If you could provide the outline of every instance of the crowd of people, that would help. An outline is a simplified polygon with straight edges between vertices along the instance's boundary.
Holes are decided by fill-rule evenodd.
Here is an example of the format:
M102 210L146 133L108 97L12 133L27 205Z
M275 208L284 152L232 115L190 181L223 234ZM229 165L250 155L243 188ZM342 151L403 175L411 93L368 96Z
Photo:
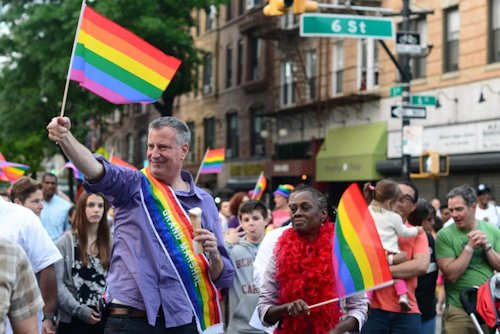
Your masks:
M451 189L443 206L436 198L430 201L420 198L417 187L410 181L381 180L375 184L367 183L362 187L366 202L385 252L394 284L371 291L364 291L324 305L315 305L338 297L333 266L334 258L333 246L335 219L325 194L307 185L280 184L273 192L273 210L261 201L253 199L252 192L240 192L220 203L219 210L212 196L194 183L192 176L181 168L190 148L191 134L185 123L173 117L162 117L150 122L147 145L148 167L139 172L114 165L101 156L95 155L73 137L69 118L56 116L47 127L49 136L85 176L84 190L74 205L58 188L56 175L45 173L40 182L25 176L13 184L8 195L0 199L0 333L163 333L308 333L435 333L437 315L442 315L442 333L475 333L476 329L460 302L460 293L463 289L486 282L500 267L500 209L490 202L491 189L482 183L475 188L465 185ZM113 211L113 219L107 219L110 207Z

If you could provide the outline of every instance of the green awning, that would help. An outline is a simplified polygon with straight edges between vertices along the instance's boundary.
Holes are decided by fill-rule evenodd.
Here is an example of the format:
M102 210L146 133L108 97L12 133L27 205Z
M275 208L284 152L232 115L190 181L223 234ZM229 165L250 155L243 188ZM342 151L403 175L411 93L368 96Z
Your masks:
M383 177L376 171L376 162L386 159L387 143L387 122L379 122L373 124L336 128L330 129L316 157L316 181L358 181L379 179Z

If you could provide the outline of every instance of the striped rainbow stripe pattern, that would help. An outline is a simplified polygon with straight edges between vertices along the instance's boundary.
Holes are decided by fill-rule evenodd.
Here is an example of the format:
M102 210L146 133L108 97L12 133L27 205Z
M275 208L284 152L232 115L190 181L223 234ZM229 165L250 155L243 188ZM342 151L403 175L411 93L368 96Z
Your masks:
M333 265L339 298L343 298L364 290L374 290L392 284L392 278L384 251L376 227L365 200L357 184L353 182L342 195L338 209L333 244Z
M261 200L262 196L264 193L267 186L267 180L262 171L259 177L252 193L252 199Z
M68 168L72 170L74 178L78 180L83 180L84 178L84 176L82 172L76 168L76 166L70 161L69 161L64 164L65 168Z
M203 165L200 171L200 174L210 174L219 173L222 169L225 157L225 148L220 148L218 149L214 149L212 150L208 149L203 162Z
M218 303L217 292L209 276L209 263L203 254L197 255L194 250L193 239L193 229L188 217L178 201L172 189L163 185L151 175L148 167L141 170L145 177L142 183L145 204L151 217L152 222L161 242L165 246L166 254L172 260L191 303L200 330L204 333L222 333L221 311Z
M29 167L30 166L22 164L6 161L0 161L0 180L8 182L13 183L20 179L20 178L24 176Z
M71 68L70 79L79 82L81 86L114 104L151 103L158 100L172 79L180 65L181 61L164 53L114 22L101 15L89 7L85 5L83 11Z

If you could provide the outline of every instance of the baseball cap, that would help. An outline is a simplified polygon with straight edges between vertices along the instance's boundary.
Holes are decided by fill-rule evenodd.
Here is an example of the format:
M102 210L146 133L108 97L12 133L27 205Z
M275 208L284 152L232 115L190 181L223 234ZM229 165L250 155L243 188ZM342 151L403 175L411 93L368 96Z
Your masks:
M477 185L476 190L476 192L478 196L486 193L491 193L491 190L489 186L485 184L481 183L482 184Z
M273 195L280 195L288 199L291 193L294 189L294 186L289 184L282 184L278 186L278 187L273 193Z

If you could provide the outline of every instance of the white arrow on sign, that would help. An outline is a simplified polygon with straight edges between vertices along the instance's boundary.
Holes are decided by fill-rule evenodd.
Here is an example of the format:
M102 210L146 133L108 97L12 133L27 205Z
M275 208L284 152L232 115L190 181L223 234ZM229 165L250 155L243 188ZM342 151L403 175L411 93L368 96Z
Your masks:
M394 118L399 118L403 117L408 118L420 118L425 119L426 117L426 109L425 107L413 106L391 106L391 116Z

